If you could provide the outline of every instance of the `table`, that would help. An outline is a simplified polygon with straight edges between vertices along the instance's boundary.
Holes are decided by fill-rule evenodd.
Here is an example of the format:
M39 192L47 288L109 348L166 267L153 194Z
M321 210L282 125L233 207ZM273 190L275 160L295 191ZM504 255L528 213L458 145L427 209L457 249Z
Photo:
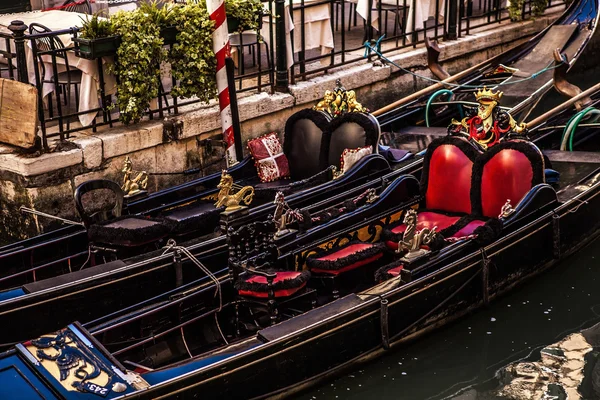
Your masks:
M321 55L328 54L334 47L334 43L333 34L331 26L331 12L329 4L319 4L304 9L304 26L305 50L321 48ZM301 10L297 9L293 11L293 19L290 10L290 2L286 0L285 7L285 22L287 55L286 53L287 68L290 68L294 62L294 52L298 52L302 50ZM269 46L276 46L276 43L270 43L269 22L270 18L268 16L263 19L263 25L261 30L261 34ZM297 8L301 4L300 0L292 0L292 6ZM321 0L305 0L303 5L309 5ZM263 3L265 9L269 10L269 2ZM275 6L273 1L271 11L275 14ZM273 28L275 31L275 18L273 18ZM292 32L293 34L293 44L292 41Z
M28 25L34 22L41 24L52 30L63 30L72 27L78 27L82 25L82 18L88 18L86 14L56 10L42 12L30 12L0 15L0 30L10 33L8 27L12 21L19 20ZM100 85L98 64L96 60L89 60L78 57L71 51L66 52L69 65L71 69L78 69L83 73L79 90L79 112L100 107L100 102L98 94ZM30 40L26 48L26 53L29 82L35 85L35 64ZM116 79L112 74L108 74L104 70L105 94L108 95L116 93ZM42 56L42 60L45 65L45 73L44 80L51 80L53 76L51 55ZM82 126L90 126L99 112L95 111L78 116ZM67 48L75 46L70 33L57 36ZM44 83L41 94L44 98L55 90L54 83ZM58 73L66 72L66 66L62 58L56 58ZM103 60L104 69L113 61L107 58ZM0 41L0 46L5 46L4 41Z
M408 10L405 31L410 32L424 28L424 22L430 17L436 17L436 2L433 0L406 0ZM359 15L366 20L368 20L369 10L369 0L356 0L357 5L356 10ZM379 25L378 20L379 14L376 9L377 0L372 0L371 20L371 24L375 29L379 30ZM443 23L445 11L445 4L444 0L437 0L438 8L437 18L439 23ZM396 0L381 0L382 4L396 7ZM405 0L399 0L398 5L402 7ZM413 28L413 15L414 14L415 25Z

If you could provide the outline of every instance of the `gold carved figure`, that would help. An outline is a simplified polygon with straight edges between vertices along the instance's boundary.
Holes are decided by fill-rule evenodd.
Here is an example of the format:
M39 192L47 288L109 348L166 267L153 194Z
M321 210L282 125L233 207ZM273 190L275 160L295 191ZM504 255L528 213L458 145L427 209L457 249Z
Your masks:
M406 211L403 222L407 226L402 238L398 243L397 253L407 252L403 258L407 261L411 261L428 252L427 250L420 248L424 245L427 245L431 243L437 233L436 231L437 227L431 229L425 228L419 231L417 229L418 218L417 213L413 208Z
M131 196L139 193L142 191L147 189L148 179L148 175L146 171L141 171L133 178L131 176L135 174L132 168L132 164L131 160L128 155L125 159L124 166L121 172L125 173L124 174L122 189L126 197L127 196Z
M356 93L352 90L348 91L344 88L339 80L337 80L335 89L332 91L327 89L324 94L323 100L319 101L312 109L325 112L334 118L348 112L360 112L367 113L370 111L361 105L356 98Z
M226 170L222 171L221 179L217 187L220 190L217 195L217 202L215 203L215 207L226 207L225 211L229 212L241 209L240 203L242 202L246 205L249 205L252 201L254 194L254 190L252 186L240 186L235 184L231 175L227 174ZM234 194L233 190L238 190Z

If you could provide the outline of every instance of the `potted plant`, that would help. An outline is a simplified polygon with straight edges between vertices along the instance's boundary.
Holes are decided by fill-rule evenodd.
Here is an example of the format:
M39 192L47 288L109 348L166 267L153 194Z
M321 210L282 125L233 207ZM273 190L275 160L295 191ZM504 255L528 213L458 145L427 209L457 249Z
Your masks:
M76 54L80 57L88 59L94 59L102 57L115 55L120 43L120 36L114 34L114 30L112 24L109 19L100 17L98 15L94 15L85 19L82 18L83 24L79 31L79 36L73 38L76 49Z
M228 30L230 33L237 32L241 33L246 30L257 31L259 26L258 18L263 14L264 14L262 2L259 0L225 0L225 5L227 18Z

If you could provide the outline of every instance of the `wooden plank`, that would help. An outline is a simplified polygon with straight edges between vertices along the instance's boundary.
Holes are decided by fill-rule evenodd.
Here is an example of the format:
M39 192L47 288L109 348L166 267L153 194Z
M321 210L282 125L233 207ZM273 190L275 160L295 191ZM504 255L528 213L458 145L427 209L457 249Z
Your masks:
M35 144L38 125L38 112L37 89L31 85L12 80L0 78L0 142L24 148L32 148Z

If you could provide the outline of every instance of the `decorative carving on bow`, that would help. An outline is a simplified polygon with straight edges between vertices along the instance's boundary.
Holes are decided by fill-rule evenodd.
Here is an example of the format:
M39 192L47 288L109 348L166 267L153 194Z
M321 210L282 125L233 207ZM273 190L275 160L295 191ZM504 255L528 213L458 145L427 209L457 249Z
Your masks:
M503 64L499 64L493 71L484 74L485 79L486 78L504 78L512 75L519 71L518 69L505 66Z
M526 128L526 123L518 124L508 112L501 110L498 106L503 94L501 91L495 92L484 87L483 90L479 89L475 94L476 99L479 104L478 106L467 111L467 116L460 121L453 119L448 129L449 134L462 134L467 136L472 140L479 144L484 150L496 144L506 136L512 133L517 134L522 134Z
M83 344L70 329L65 329L52 336L44 336L31 341L29 348L35 351L35 356L50 373L68 390L75 389L80 392L91 393L104 397L111 391L111 384L114 378L113 372L96 356L91 348ZM119 386L125 386L121 381Z
M347 91L342 85L339 79L336 82L336 87L333 91L329 90L325 91L323 99L316 104L313 108L314 110L326 112L334 118L348 112L361 112L366 113L370 111L361 105L356 98L356 93L352 90Z
M288 225L294 222L301 220L303 218L299 210L295 210L291 209L285 199L283 192L279 191L275 195L274 203L276 207L274 213L273 220L277 226L277 230L275 234L276 237L285 235L293 230L287 228Z
M499 218L506 218L513 214L515 211L511 204L511 200L507 199L506 203L502 206L500 213L498 217Z
M217 187L221 190L217 193L217 200L214 207L219 207L226 206L225 212L229 212L241 209L240 203L242 202L246 205L248 205L252 202L254 194L254 190L252 186L241 186L234 183L231 175L227 174L226 170L222 171L221 179ZM237 193L233 191L237 189Z
M126 197L127 196L132 196L146 190L148 182L148 175L146 171L137 172L132 170L132 162L129 156L126 156L124 163L124 166L122 170L124 174L122 189ZM133 174L136 177L132 178Z
M428 253L429 251L422 248L423 245L428 245L433 241L436 234L437 226L431 229L425 228L417 232L418 214L413 208L406 211L403 222L407 226L402 238L398 243L398 248L396 253L406 253L402 259L407 262L413 261L415 259Z

